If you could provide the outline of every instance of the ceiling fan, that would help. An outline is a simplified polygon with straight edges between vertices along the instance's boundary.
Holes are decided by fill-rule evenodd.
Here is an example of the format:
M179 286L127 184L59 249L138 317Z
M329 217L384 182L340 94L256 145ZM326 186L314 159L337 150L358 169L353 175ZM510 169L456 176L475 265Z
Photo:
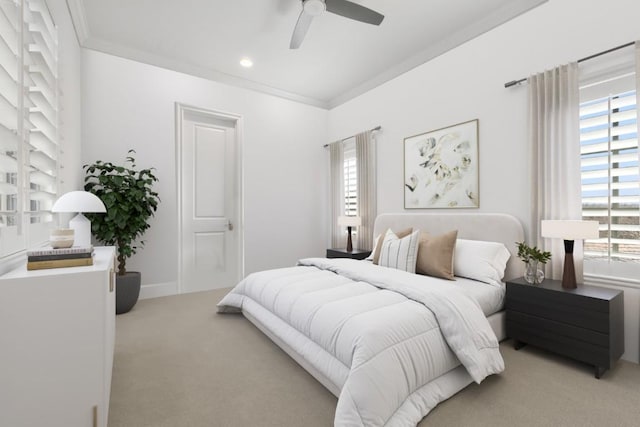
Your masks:
M290 44L290 49L297 49L301 45L313 19L326 11L354 20L374 25L380 25L384 18L384 15L365 7L347 0L302 0L302 9L295 27L293 33Z

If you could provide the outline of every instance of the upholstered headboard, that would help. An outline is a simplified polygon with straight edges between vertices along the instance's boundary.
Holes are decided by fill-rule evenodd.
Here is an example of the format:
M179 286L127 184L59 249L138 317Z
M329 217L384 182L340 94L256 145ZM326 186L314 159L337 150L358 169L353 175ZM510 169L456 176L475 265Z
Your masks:
M522 276L525 266L517 256L517 247L516 242L524 241L524 230L519 220L509 214L488 213L399 213L397 214L382 214L377 217L374 226L374 236L381 234L389 228L393 230L399 230L411 227L437 235L454 229L458 230L458 238L472 240L494 241L503 243L512 255L507 264L505 272L505 280Z

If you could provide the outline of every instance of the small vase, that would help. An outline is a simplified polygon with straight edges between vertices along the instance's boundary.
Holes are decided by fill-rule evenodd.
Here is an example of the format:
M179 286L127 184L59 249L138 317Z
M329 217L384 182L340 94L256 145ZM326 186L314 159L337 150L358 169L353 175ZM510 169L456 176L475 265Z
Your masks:
M541 283L544 279L544 274L543 270L538 268L539 262L535 260L530 260L526 265L524 277L525 281L531 284L537 284Z

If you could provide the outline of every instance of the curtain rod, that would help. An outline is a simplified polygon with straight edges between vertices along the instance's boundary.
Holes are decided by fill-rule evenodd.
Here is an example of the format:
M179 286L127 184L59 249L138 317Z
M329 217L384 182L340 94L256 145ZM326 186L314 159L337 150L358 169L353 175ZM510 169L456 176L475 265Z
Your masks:
M630 42L604 51L582 58L577 61L579 63L593 59L598 57L618 50L624 48L631 46L635 44L635 42ZM517 85L521 84L527 80L527 78L523 78L518 80L513 80L504 84L504 87L507 88Z
M377 131L381 130L381 126L379 125L369 130L370 132ZM335 142L342 142L348 139L355 137L357 135L354 135L347 137ZM325 148L329 146L331 144L324 144L323 147Z

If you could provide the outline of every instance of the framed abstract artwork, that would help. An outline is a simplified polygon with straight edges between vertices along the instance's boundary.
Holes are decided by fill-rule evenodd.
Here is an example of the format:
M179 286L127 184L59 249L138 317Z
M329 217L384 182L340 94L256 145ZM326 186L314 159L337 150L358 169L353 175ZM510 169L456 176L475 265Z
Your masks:
M479 174L478 141L479 121L476 119L448 127L405 138L404 143L404 209L444 208L479 208Z

